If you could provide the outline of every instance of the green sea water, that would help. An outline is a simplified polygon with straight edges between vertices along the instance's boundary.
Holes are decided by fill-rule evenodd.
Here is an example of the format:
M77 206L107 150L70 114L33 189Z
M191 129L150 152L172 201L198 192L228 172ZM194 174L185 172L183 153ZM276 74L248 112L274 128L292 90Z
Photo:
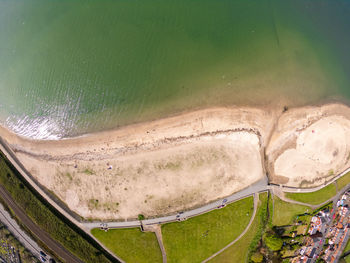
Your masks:
M0 123L25 136L41 139L54 139L113 128L128 124L162 117L188 110L216 106L239 105L278 105L282 102L292 106L335 100L350 101L350 1L252 0L104 0L97 1L81 0L0 0Z

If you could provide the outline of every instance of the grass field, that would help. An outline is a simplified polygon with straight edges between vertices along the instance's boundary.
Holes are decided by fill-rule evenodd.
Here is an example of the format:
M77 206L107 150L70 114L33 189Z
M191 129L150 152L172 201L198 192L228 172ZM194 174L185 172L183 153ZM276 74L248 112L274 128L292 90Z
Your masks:
M51 237L55 239L70 251L85 262L89 262L93 263L98 262L110 262L101 250L92 243L88 239L88 236L83 237L81 233L62 218L53 210L40 199L38 197L30 187L8 161L0 151L0 182L8 191L16 202L36 224L49 233Z
M350 240L349 240L345 248L344 247L344 252L350 251Z
M325 187L320 190L314 192L308 193L285 193L285 196L290 199L301 202L309 204L316 205L320 204L326 201L336 195L336 188L334 184L331 184L326 187Z
M248 257L250 254L250 249L254 250L258 243L262 235L263 225L267 215L267 192L259 195L260 200L256 216L251 226L248 231L243 237L230 247L220 254L211 260L210 262L215 263L231 263L234 258L236 263L243 263L247 262Z
M274 204L272 220L272 224L278 226L287 225L292 223L294 218L299 214L302 214L306 212L310 212L313 211L309 207L296 204L289 203L282 200L275 196L274 197Z
M187 221L171 223L163 225L162 228L163 240L169 262L200 262L210 256L235 239L246 227L250 219L253 212L253 197L249 197L230 204L222 209L213 211L187 220Z
M162 257L161 253L156 236L153 232L142 232L139 228L119 229L112 229L106 232L97 228L90 232L109 249L123 260L127 262L135 263L152 262L162 262Z
M345 248L344 249L343 253L344 251L344 253L350 250L350 240L349 240ZM344 258L344 259L346 263L350 263L350 255L348 255L348 256Z
M350 172L344 175L336 181L337 183L338 190L340 190L346 186L346 185L350 183Z

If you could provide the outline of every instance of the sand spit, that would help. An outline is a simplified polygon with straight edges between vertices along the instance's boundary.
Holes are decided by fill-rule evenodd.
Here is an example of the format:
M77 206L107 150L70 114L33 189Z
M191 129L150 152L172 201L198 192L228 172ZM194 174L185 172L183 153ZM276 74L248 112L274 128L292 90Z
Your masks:
M282 109L230 108L219 108L196 111L165 119L123 127L119 129L58 141L39 141L24 139L0 127L0 134L13 148L24 165L40 183L52 191L74 211L87 218L112 219L126 219L135 218L139 214L154 216L167 214L201 205L241 190L265 176L266 168L271 182L284 184L290 186L313 186L318 185L349 166L350 140L350 108L340 104L331 104L320 107L310 107L291 109L282 113Z

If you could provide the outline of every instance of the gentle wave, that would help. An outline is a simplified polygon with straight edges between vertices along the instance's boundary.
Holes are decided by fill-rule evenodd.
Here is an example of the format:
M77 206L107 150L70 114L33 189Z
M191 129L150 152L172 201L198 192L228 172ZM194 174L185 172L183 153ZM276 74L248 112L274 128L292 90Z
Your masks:
M4 125L9 129L16 133L16 134L34 139L47 140L59 140L69 135L74 129L79 115L80 95L78 98L70 97L66 93L65 99L65 103L52 105L44 102L37 98L36 107L28 112L28 114L12 114L6 118Z
M61 139L64 135L61 131L59 123L55 120L49 117L41 117L34 119L29 118L28 116L19 117L11 116L6 119L5 125L10 129L16 133L22 136L29 137L33 139L57 140Z

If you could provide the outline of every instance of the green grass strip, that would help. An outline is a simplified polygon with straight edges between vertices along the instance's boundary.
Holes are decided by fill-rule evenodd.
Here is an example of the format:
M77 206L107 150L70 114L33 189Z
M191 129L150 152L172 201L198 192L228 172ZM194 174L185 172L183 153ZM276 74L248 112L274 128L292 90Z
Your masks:
M350 172L344 175L336 181L337 183L338 190L340 190L350 183Z
M217 256L213 258L210 262L215 263L229 263L233 262L239 263L243 263L247 262L249 257L251 253L250 252L255 250L262 235L263 230L264 226L264 222L266 221L267 211L267 193L263 193L259 195L259 200L260 200L256 216L252 224L246 234L239 240L234 244Z
M309 193L286 193L285 196L290 199L301 202L309 204L316 205L320 204L328 200L334 196L336 195L336 188L334 184L333 183L317 191Z
M152 262L162 262L162 256L155 233L151 232L142 232L139 228L119 229L111 229L106 232L97 228L91 231L92 234L105 245L105 246L122 259L127 262L143 263Z
M49 209L49 205L45 205L30 189L26 182L21 180L21 176L4 156L0 151L0 182L7 190L15 201L26 213L32 220L44 230L49 233L51 237L55 239L84 262L90 263L102 262L100 263L111 262L106 257L101 250L96 247L86 239L75 229L71 227L67 221L64 221L53 212L54 210Z
M186 221L166 224L162 226L163 240L169 262L200 262L213 254L235 239L245 229L248 224L253 212L253 197L249 197L233 203L222 209L212 211L212 212L191 218Z
M350 250L350 240L349 240L345 248L344 249L343 253L344 251L344 253ZM350 255L348 255L348 256L344 258L344 259L346 263L350 263Z
M275 195L274 197L274 204L272 220L272 224L278 226L288 225L291 224L296 217L297 215L302 214L308 212L312 212L312 209L306 206L291 203L283 201L277 197Z

